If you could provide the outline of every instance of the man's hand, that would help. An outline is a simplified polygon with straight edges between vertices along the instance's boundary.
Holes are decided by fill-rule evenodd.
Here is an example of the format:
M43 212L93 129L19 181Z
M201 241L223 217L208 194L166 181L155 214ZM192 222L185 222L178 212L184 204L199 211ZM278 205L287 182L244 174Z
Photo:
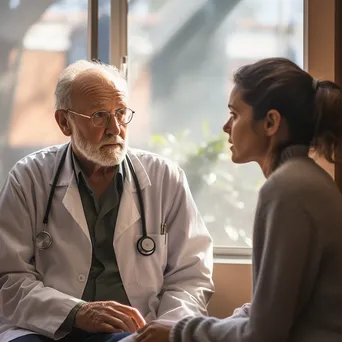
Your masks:
M93 333L98 332L112 333L123 332L134 332L138 329L144 327L146 322L138 310L134 308L117 303L113 301L105 301L101 302L91 302L83 304L76 314L74 326L84 331Z
M169 341L169 337L172 326L168 324L165 324L157 322L150 322L147 324L142 328L138 330L138 334L136 338L136 342L167 342Z

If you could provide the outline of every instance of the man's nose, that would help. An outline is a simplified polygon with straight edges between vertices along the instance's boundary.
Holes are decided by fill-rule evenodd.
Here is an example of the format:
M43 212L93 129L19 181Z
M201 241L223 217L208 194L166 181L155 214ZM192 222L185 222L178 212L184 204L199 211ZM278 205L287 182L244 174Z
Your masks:
M106 131L107 134L119 135L121 130L121 128L115 115L112 113L110 117L110 119L107 126Z

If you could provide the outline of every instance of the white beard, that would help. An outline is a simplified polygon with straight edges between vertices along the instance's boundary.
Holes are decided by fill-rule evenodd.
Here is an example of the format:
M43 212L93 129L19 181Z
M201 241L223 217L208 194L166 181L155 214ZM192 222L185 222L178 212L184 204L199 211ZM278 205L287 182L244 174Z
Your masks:
M103 167L109 167L121 164L124 159L127 152L127 146L126 141L119 136L112 136L105 139L102 139L100 143L96 144L92 144L87 141L81 136L79 131L76 125L70 121L68 122L72 124L73 132L71 139L72 143L78 152L82 154L86 159L94 163ZM100 148L103 146L107 144L119 144L122 146L108 147Z

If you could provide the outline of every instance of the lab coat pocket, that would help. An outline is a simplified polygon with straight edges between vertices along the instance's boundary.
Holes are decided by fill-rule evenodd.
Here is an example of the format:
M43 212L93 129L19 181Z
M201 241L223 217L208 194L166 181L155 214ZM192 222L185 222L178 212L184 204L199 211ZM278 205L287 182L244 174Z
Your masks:
M167 262L167 242L168 234L164 235L158 234L149 234L148 237L152 238L156 244L156 248L154 253L148 256L142 255L136 249L135 267L135 271L137 282L140 285L146 287L155 287L157 283L158 287L162 285L164 272ZM142 236L140 235L136 237L137 241Z

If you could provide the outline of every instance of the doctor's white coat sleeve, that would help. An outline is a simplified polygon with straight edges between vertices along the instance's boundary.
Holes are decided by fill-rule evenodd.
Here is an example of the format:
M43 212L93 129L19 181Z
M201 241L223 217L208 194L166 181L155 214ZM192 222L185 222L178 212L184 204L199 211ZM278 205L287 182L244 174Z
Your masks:
M35 251L34 240L34 231L32 221L28 211L26 199L19 183L14 174L10 172L6 183L0 195L0 312L1 320L20 328L29 330L53 338L59 338L65 335L58 330L72 308L80 301L71 296L62 293L49 287L45 287L41 280L41 276L37 272L34 265L34 255Z
M176 188L177 188L172 207L166 219L168 230L168 255L167 266L164 275L164 280L159 308L157 313L158 319L164 319L172 321L176 321L190 315L207 315L206 307L211 296L214 290L212 279L213 261L213 251L212 240L198 211L190 191L184 172L180 169L180 176Z

